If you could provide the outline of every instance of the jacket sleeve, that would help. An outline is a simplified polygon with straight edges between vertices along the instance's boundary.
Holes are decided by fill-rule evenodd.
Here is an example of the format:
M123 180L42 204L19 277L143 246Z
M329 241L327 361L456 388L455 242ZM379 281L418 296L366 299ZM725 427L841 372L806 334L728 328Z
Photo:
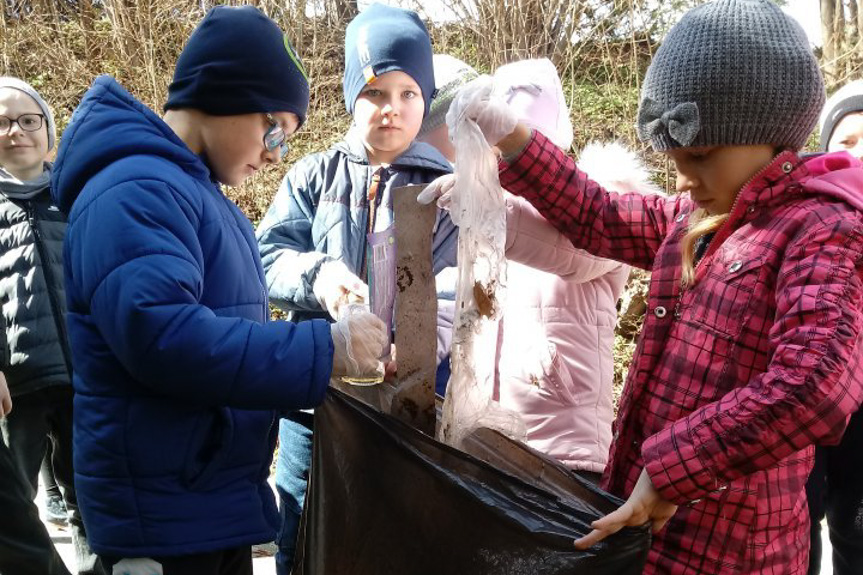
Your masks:
M690 200L685 196L644 195L637 193L619 194L607 192L578 169L574 161L537 131L533 131L531 139L523 151L509 163L502 163L500 182L503 188L529 201L549 223L566 236L574 246L600 257L614 260L644 269L650 269L658 249L678 215L689 208Z
M280 308L290 311L322 311L321 305L314 294L312 288L321 264L332 259L329 255L314 251L312 240L312 227L317 207L309 189L310 171L314 169L299 163L285 176L270 207L258 226L256 236L266 277L270 300Z
M594 256L573 246L569 239L552 226L540 213L523 198L506 193L507 223L506 252L507 258L539 270L582 283L588 282L614 270L621 266L619 262Z
M662 497L677 504L687 502L724 487L728 482L772 466L809 445L838 441L850 415L857 409L863 397L863 339L863 240L860 222L847 216L828 219L808 227L789 245L776 282L776 321L768 330L773 353L766 371L752 378L748 384L705 406L647 439L642 446L645 468Z
M449 355L451 347L452 333L455 311L455 302L458 274L457 263L458 239L458 228L454 225L447 211L438 209L433 238L433 270L435 274L436 290L438 301L437 326L437 358L438 364Z
M161 181L133 181L110 187L84 209L70 229L69 274L79 305L87 305L90 318L119 362L132 377L157 393L182 398L194 403L250 409L290 409L314 407L323 400L332 367L333 347L328 323L318 320L295 325L286 321L261 323L242 318L219 316L202 302L206 254L201 247L198 232L205 225L225 225L221 222L201 222L200 199L187 197Z

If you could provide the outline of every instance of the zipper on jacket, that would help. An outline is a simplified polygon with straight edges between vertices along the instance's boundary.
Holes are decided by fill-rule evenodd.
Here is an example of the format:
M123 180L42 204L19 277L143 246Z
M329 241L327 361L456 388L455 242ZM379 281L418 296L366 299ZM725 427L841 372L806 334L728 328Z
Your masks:
M71 355L68 345L65 323L60 313L60 305L57 299L56 294L52 287L58 285L54 283L53 271L51 267L51 262L47 259L37 219L35 215L33 206L28 202L23 205L34 237L34 241L43 271L48 296L60 344L63 354L71 384L73 375L71 361Z
M707 257L715 252L717 248L726 238L728 229L736 218L732 218L743 194L747 187L765 172L772 167L777 157L785 152L781 152L752 176L741 186L729 211L729 216L716 232L713 239L702 257L695 263L693 271L693 278L697 279L697 274L701 264ZM689 288L689 285L681 290L676 299L673 313L674 319L679 319L681 302L683 296Z
M366 232L363 237L362 248L362 254L360 272L361 279L368 284L369 280L368 275L368 236L376 231L374 229L378 211L384 191L383 189L387 180L387 170L382 166L373 172L371 180L366 192L366 196L368 208L367 213Z

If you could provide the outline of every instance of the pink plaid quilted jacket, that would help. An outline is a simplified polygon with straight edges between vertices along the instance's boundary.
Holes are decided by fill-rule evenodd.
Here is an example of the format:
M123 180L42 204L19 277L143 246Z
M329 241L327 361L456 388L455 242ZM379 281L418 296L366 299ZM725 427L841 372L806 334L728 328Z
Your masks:
M813 444L836 442L863 397L861 331L863 319L863 167L844 152L807 161L788 151L781 154L741 189L727 223L717 233L696 269L696 286L686 290L680 288L681 258L679 244L694 204L686 194L668 197L607 193L577 170L574 162L536 132L524 151L501 171L501 186L527 199L578 248L652 271L647 315L620 406L604 486L611 492L627 498L644 467L663 497L681 506L673 519L654 538L645 573L805 574L807 568L809 529L804 485L812 464Z

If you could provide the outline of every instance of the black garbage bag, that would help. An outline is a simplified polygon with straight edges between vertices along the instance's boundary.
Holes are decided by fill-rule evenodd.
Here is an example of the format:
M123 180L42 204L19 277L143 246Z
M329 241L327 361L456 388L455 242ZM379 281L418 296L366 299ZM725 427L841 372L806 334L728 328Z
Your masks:
M575 550L572 541L590 532L589 523L617 508L622 502L558 463L493 432L475 437L470 455L439 442L400 421L334 389L316 412L312 468L293 574L306 575L464 575L641 574L650 543L649 528L626 528L585 552Z

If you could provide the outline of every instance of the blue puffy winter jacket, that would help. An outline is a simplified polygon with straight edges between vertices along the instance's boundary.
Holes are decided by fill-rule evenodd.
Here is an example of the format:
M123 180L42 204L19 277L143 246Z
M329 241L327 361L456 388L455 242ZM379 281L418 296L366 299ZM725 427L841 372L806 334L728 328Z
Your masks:
M75 476L78 498L90 543L98 554L123 557L194 554L273 540L279 518L272 493L266 482L277 432L277 410L316 407L324 397L332 365L333 347L328 324L320 319L297 324L268 321L267 290L252 227L240 210L222 194L205 164L155 114L124 91L113 79L99 78L82 101L64 135L55 166L53 188L55 203L70 216L64 250L69 334L74 366Z

